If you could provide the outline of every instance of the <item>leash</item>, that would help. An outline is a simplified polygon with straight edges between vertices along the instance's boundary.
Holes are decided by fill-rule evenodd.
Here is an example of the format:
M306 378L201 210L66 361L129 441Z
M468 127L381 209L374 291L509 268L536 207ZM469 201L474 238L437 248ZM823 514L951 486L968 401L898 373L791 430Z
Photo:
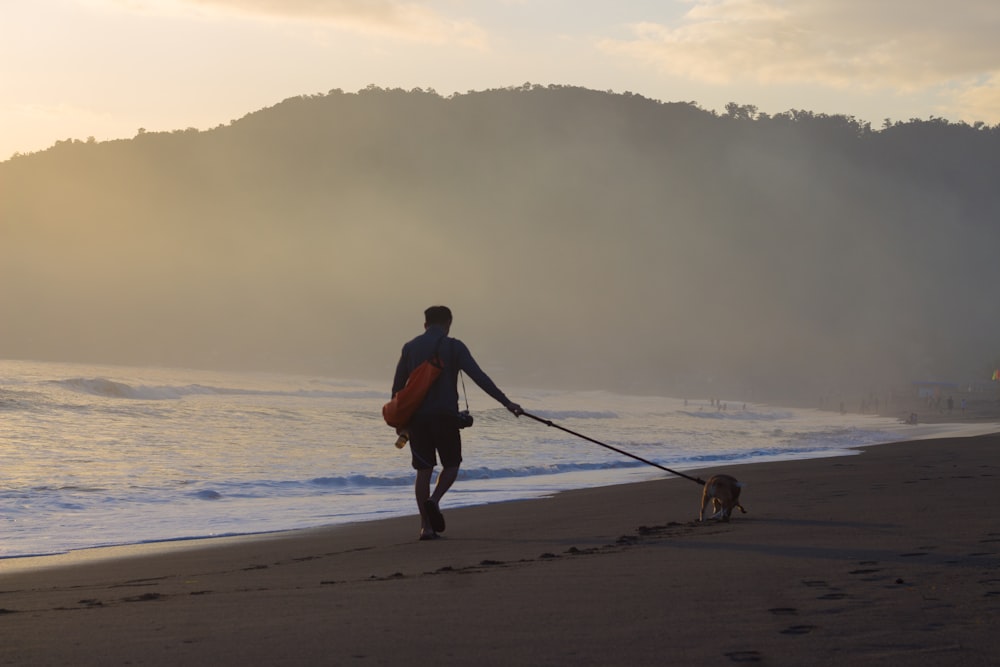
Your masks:
M704 485L705 481L668 468L623 450L581 434L542 418L524 411L523 415L542 423L566 432L583 439L639 461L674 475L687 479L700 485Z
M465 412L469 412L469 406L467 398L467 394L464 382L464 376L461 370L459 370L458 375L461 382L463 398L465 402Z

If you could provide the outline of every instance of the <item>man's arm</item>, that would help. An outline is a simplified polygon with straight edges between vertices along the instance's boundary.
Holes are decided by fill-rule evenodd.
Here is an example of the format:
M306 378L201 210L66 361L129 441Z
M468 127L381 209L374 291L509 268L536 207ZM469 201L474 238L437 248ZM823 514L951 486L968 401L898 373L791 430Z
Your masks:
M471 354L467 346L461 341L456 339L458 368L464 372L484 391L519 417L523 412L520 406L509 399L480 367Z

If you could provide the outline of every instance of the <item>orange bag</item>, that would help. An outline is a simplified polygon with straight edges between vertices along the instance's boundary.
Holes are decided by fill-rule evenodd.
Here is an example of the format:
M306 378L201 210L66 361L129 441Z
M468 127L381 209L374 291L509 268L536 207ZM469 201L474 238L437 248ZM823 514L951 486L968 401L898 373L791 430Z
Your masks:
M405 428L415 412L423 401L429 389L441 373L443 366L438 355L436 346L434 355L429 359L418 366L411 372L404 387L392 397L390 401L383 406L382 412L384 419L389 426L396 428Z

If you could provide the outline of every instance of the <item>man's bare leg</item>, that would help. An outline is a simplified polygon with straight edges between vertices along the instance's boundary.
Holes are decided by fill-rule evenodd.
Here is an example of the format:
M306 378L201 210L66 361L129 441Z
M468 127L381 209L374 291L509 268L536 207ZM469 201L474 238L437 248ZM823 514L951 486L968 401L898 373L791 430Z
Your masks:
M417 470L415 484L415 496L417 505L421 519L421 529L420 533L421 537L428 535L434 534L424 507L425 502L430 498L430 481L433 473L433 469L426 469L424 470Z
M457 478L459 471L459 465L452 467L447 467L443 468L437 480L434 492L429 498L437 504L451 487Z
M433 474L433 470L418 470L415 485L415 496L421 518L421 538L427 539L436 534L425 506L428 500L438 505L441 499L451 487L457 478L459 466L443 468L437 479L433 494L430 493L430 480Z

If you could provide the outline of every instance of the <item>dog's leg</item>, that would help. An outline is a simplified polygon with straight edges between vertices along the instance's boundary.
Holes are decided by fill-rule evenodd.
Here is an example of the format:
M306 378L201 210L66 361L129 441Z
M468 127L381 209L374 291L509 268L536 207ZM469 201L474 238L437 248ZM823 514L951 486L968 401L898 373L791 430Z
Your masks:
M698 521L703 522L704 518L704 514L705 510L708 505L710 499L709 496L709 487L705 485L702 496L701 508L699 514Z
M712 497L712 505L713 513L710 518L714 519L718 519L724 515L724 509L722 501L716 497Z
M745 509L740 503L739 500L742 489L744 486L744 482L736 482L735 487L736 487L735 492L733 498L733 505L741 511L741 513L747 513Z

